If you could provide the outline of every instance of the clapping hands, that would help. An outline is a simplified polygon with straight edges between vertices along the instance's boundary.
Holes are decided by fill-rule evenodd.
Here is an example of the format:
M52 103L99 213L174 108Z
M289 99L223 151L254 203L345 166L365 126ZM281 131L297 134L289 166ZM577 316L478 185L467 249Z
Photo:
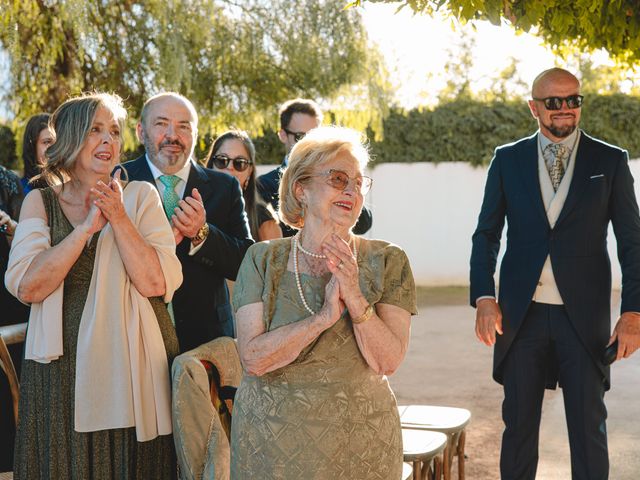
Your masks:
M107 222L114 224L126 216L126 212L124 208L122 188L120 181L121 170L117 170L107 185L101 180L91 190L91 206L88 215L84 222L87 233L92 234L98 232L105 226Z
M340 295L341 300L347 305L356 300L357 297L362 295L359 285L359 270L356 258L350 247L349 243L337 235L333 234L325 240L322 246L322 253L327 256L327 267L339 285Z

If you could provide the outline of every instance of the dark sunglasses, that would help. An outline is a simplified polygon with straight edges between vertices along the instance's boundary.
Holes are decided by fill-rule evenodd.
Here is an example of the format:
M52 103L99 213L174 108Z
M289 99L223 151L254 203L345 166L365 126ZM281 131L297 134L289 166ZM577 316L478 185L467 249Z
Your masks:
M372 185L373 179L367 176L360 176L352 178L344 171L333 169L327 171L315 176L322 176L327 177L326 183L337 190L344 191L348 186L351 181L355 182L356 189L359 190L362 195L366 195L369 191Z
M306 132L294 132L289 130L285 128L283 128L283 129L287 135L291 135L294 137L295 141L296 142L300 141L306 134Z
M533 100L539 101L543 102L547 110L560 110L566 100L567 108L572 109L579 108L582 106L584 97L581 95L571 95L566 97L555 97L537 98L533 97Z
M212 161L214 166L219 169L226 169L231 161L235 170L240 172L246 170L253 162L241 156L233 158L227 157L229 156L222 154L212 156Z

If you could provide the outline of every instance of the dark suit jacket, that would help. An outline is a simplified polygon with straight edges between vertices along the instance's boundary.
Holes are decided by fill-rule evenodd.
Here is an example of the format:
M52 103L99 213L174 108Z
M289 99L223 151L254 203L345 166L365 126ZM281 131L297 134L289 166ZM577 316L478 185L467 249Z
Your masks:
M501 383L502 379L501 364L526 314L546 258L550 256L555 279L569 317L579 337L602 372L605 383L609 387L609 369L601 363L601 356L610 336L611 265L607 250L607 226L612 222L618 245L618 255L622 270L622 311L640 311L640 220L626 151L592 138L581 132L573 176L566 201L554 228L550 228L543 203L538 176L537 135L497 148L489 169L483 202L473 241L471 260L471 305L480 296L495 295L494 274L505 217L508 224L506 251L501 265L499 302L503 315L503 335L498 335L494 353L494 378ZM556 372L550 372L549 386L555 386Z
M208 237L195 255L189 256L190 240L185 238L177 247L176 253L182 264L184 281L182 285L176 292L172 303L181 351L186 351L220 336L233 336L233 317L225 278L234 280L246 250L253 242L250 234L242 195L238 181L232 176L202 167L193 162L184 195L189 196L193 188L197 188L202 197L210 230ZM147 181L156 186L145 156L124 164L129 179Z
M258 177L257 186L258 191L261 197L264 201L272 206L275 211L278 211L279 203L279 184L286 165L285 160L281 165L275 169ZM360 235L369 231L372 225L372 212L365 206L363 206L361 213L356 224L353 229L353 233ZM289 227L281 222L280 224L284 237L289 237L295 234L296 230Z

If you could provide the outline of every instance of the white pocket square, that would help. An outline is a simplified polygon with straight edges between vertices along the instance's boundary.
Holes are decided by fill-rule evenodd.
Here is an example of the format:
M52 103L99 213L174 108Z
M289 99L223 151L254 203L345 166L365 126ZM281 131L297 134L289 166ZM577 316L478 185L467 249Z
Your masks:
M589 178L592 179L600 178L604 177L604 174L596 174L598 175L594 175Z

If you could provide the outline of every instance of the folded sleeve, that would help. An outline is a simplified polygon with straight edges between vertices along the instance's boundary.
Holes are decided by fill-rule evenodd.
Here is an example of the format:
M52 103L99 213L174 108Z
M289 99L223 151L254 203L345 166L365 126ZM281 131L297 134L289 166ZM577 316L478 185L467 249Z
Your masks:
M388 246L385 252L385 260L383 290L379 303L394 305L403 309L414 315L418 314L416 302L416 292L414 279L408 258L405 252L400 248L396 246Z
M236 282L234 287L232 303L236 311L243 306L254 303L261 302L265 284L265 265L266 243L259 243L251 246L248 250L241 264Z

